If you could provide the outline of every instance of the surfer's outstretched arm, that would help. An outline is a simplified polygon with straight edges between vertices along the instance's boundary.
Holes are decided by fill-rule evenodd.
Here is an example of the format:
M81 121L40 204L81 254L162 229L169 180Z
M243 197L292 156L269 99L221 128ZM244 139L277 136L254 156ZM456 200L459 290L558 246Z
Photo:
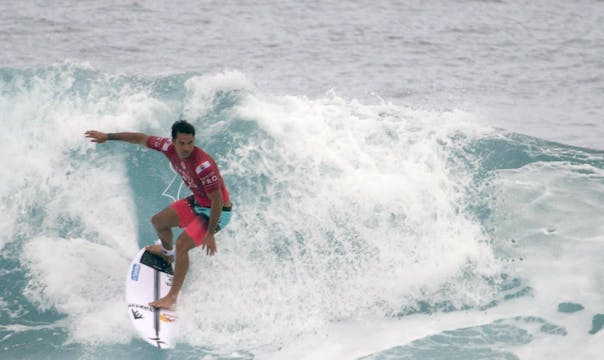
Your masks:
M143 133L132 132L110 133L105 133L98 131L94 130L90 130L85 133L86 137L91 139L91 142L98 143L100 144L110 140L124 141L145 146L147 142L148 136Z

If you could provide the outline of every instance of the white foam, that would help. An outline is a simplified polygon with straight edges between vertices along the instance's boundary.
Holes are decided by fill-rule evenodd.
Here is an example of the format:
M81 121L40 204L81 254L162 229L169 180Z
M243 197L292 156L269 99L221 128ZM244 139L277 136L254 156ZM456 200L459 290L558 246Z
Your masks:
M591 313L564 314L556 312L555 308L546 308L529 298L521 298L506 302L496 307L483 311L470 310L447 313L419 314L392 319L377 316L363 317L331 324L313 334L308 334L292 341L280 349L273 349L257 352L259 357L270 359L352 359L373 354L399 346L405 346L416 340L449 331L487 325L496 322L523 329L530 337L526 344L508 339L509 343L501 343L494 339L491 345L488 338L494 334L487 334L482 338L484 347L507 351L523 359L570 358L598 358L604 336L602 331L594 335L587 335L585 324L590 322ZM522 318L543 319L555 325L561 326L568 332L564 335L544 333L540 321L522 321Z
M218 235L219 255L211 258L195 250L180 301L182 341L195 346L209 346L228 352L243 348L258 354L349 358L369 354L445 330L483 324L517 315L538 316L566 327L570 334L555 347L551 336L537 336L531 344L510 349L520 355L550 354L552 348L567 354L572 346L585 346L584 354L592 355L601 333L587 337L588 323L602 299L601 267L597 254L602 252L601 225L573 227L592 214L602 212L601 170L585 166L535 164L519 170L505 170L491 184L503 201L493 204L496 254L519 259L504 271L524 278L535 291L534 296L506 302L484 312L472 311L446 314L406 316L396 321L386 317L416 307L419 300L435 305L442 301L457 307L485 305L500 295L491 281L502 269L478 222L464 213L465 194L472 177L453 154L465 141L489 132L466 112L419 111L388 104L367 105L330 95L321 99L241 94L240 103L229 112L232 121L243 119L253 125L250 133L232 135L239 146L219 160L226 178L237 175L234 221ZM95 94L106 93L94 102L82 101L53 86L69 87L75 82L64 72L58 78L41 78L12 97L0 96L0 105L13 120L0 136L6 172L0 173L2 203L0 209L11 217L0 224L7 236L0 239L2 247L15 238L23 239L23 254L19 255L31 278L25 294L41 309L54 308L66 316L70 341L86 343L127 342L133 335L123 308L123 280L130 258L136 251L136 218L122 155L89 144L82 136L86 129L123 130L156 129L175 109L152 98L143 90L123 88L113 93L105 82ZM192 78L187 84L186 113L198 115L209 108L219 90L251 89L244 76L227 73L215 76ZM558 302L575 300L587 308L580 314L559 314L555 308ZM98 318L108 320L101 327L93 322ZM549 271L553 262L560 272ZM514 237L518 245L505 242Z
M585 306L596 307L604 301L601 276L604 266L599 255L604 251L604 226L593 214L604 213L603 185L604 171L588 165L575 165L564 162L532 163L520 169L499 171L494 187L496 202L492 204L493 214L492 222L497 224L495 231L496 240L494 244L501 253L513 258L523 258L513 269L530 280L531 285L543 293L543 301L555 301L562 302L574 299Z
M517 169L499 171L491 189L495 195L490 206L493 212L491 223L496 224L493 245L502 256L513 260L506 271L513 275L523 278L533 290L533 296L523 306L513 310L543 317L566 328L569 334L562 339L546 337L514 350L520 358L598 358L601 352L604 335L602 331L594 335L588 335L593 315L603 312L604 294L601 290L604 285L601 274L604 270L601 255L604 251L604 228L599 218L593 215L604 213L604 201L603 170L587 165L577 165L565 162L536 162ZM571 314L557 312L557 305L564 302L580 303L585 309L579 312Z
M132 336L125 310L126 306L123 294L123 282L125 270L129 264L129 260L116 249L105 245L96 244L84 239L72 238L67 239L44 237L30 239L24 248L22 260L29 270L31 278L25 293L28 298L43 309L53 308L69 317L67 327L70 341L83 343L114 342L125 342Z
M70 340L80 342L124 342L131 336L124 305L123 284L130 257L137 252L137 224L123 155L104 148L111 145L92 145L84 136L85 130L117 131L121 130L138 131L145 126L153 127L156 120L146 120L156 114L159 118L167 111L165 106L150 97L147 90L122 87L110 77L86 80L90 90L83 98L77 90L77 70L69 67L53 69L32 78L17 78L13 87L2 93L0 100L1 111L8 119L0 136L4 170L0 174L0 211L7 216L0 225L3 234L0 247L14 241L22 245L24 251L9 256L18 256L28 271L27 297L42 309L53 308L68 317L67 327Z
M497 273L498 265L477 222L465 216L460 210L467 174L453 172L446 147L452 146L450 137L460 132L469 137L482 131L467 114L460 112L445 113L416 111L387 104L365 105L335 97L313 100L297 97L268 97L249 95L232 115L253 122L267 135L257 134L248 143L242 139L240 149L220 160L228 165L224 175L249 176L250 183L243 182L237 191L235 219L219 238L219 256L209 259L200 253L194 254L185 290L182 295L184 338L193 345L210 345L224 350L286 343L303 333L318 331L334 321L373 314L397 313L403 306L415 306L418 300L439 301L449 300L456 306L481 304L492 299L494 288L483 279Z
M250 90L254 89L253 83L241 72L234 70L228 70L220 73L216 73L191 77L186 81L185 86L187 92L184 101L184 106L183 113L187 119L192 119L204 114L215 105L213 102L218 93L236 90Z

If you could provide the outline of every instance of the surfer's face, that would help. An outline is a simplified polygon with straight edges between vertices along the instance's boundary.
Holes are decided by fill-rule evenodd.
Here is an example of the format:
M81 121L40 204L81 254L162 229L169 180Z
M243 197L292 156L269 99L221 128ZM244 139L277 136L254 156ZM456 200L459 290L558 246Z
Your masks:
M177 133L175 139L173 139L173 144L178 156L182 159L186 159L190 156L193 151L194 147L194 135L191 134Z

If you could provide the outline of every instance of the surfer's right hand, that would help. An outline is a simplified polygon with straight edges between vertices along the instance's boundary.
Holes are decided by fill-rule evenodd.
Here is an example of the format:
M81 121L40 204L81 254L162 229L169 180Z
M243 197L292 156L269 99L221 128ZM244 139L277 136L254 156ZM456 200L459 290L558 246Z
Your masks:
M94 130L90 130L85 132L85 137L90 138L92 143L99 143L97 144L103 143L108 140L108 135L105 133Z

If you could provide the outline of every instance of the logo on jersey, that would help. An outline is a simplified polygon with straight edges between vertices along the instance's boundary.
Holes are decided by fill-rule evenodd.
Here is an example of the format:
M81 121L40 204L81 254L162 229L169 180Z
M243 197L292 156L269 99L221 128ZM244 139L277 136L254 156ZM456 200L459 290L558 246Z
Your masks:
M212 177L208 176L208 177L202 179L202 185L210 185L218 181L218 177L215 175L211 176Z
M210 167L211 165L209 161L205 161L196 168L196 172L198 175L204 170Z

